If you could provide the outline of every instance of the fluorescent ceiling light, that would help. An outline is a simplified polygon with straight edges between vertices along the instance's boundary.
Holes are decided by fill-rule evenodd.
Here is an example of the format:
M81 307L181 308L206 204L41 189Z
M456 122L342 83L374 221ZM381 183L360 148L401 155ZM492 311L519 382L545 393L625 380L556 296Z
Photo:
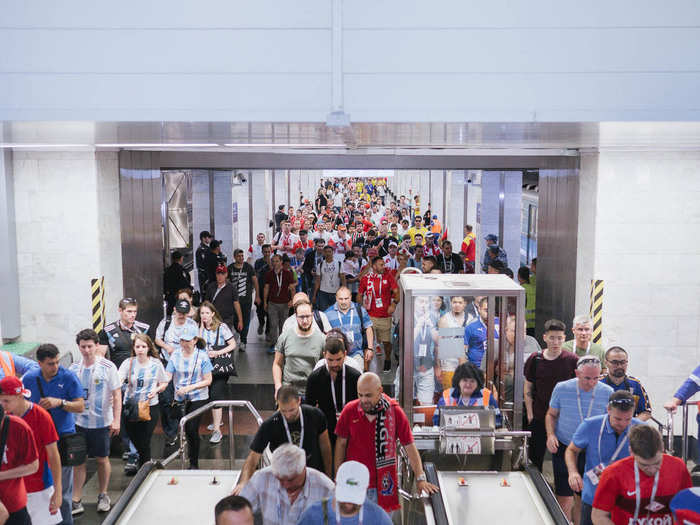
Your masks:
M347 147L344 143L335 144L324 144L318 143L304 144L288 143L290 144L276 143L228 143L223 145L226 147L255 148L308 148L306 149L315 148L343 148Z
M0 143L0 148L28 149L47 148L91 148L95 146L88 144L60 144L38 143Z
M111 148L164 148L162 147L171 148L190 148L215 147L219 147L219 144L207 143L117 143L111 144L103 143L94 144L96 147Z

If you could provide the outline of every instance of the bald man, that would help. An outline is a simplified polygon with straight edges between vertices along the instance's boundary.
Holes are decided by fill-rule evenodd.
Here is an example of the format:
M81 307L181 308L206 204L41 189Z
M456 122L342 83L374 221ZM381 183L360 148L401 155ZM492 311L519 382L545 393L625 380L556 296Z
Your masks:
M419 492L425 491L431 493L438 491L438 487L427 482L418 451L414 443L408 418L396 401L384 394L379 376L371 372L366 372L360 376L357 386L358 399L347 403L342 411L335 428L336 437L335 462L336 471L344 461L354 460L364 464L370 472L368 497L390 513L400 508L398 496L396 456L396 440L398 439L406 449L411 467L415 473ZM376 448L368 447L366 443L377 443Z
M314 309L313 311L315 327L320 329L324 333L328 332L331 329L331 325L325 313ZM303 292L297 292L292 299L292 308L295 309L298 303L304 301L310 302L309 296ZM296 315L294 314L287 318L283 326L282 332L284 332L291 328L293 328L297 325L296 320Z

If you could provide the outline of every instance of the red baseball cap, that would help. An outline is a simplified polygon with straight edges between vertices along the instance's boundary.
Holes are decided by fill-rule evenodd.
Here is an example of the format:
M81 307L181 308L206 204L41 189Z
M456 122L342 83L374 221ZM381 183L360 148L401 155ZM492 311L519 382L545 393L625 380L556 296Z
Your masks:
M30 391L24 388L24 386L20 379L15 376L5 376L0 382L0 395L14 395L28 397L32 394Z

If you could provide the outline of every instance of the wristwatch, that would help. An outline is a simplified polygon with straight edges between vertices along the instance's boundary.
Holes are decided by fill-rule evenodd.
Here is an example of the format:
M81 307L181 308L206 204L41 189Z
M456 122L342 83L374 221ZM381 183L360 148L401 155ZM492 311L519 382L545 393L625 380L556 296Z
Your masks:
M65 408L65 407L67 403L66 399L62 399L61 402L61 407L64 408Z
M422 474L416 477L416 482L426 481L427 479L426 475L427 474L423 473Z

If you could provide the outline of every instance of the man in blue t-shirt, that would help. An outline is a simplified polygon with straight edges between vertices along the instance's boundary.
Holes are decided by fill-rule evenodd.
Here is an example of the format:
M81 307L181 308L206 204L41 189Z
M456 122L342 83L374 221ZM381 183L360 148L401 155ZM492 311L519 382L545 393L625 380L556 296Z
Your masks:
M555 495L566 517L570 520L572 515L578 515L580 511L578 507L580 498L574 501L574 493L568 483L569 476L565 461L565 451L579 425L586 419L593 416L605 414L609 398L613 391L611 387L599 382L601 363L598 357L586 354L577 361L576 378L557 383L552 393L548 410L545 417L545 425L547 436L547 448L551 452L555 486ZM578 468L583 471L583 456Z
M63 435L75 433L75 414L84 412L85 393L76 374L59 365L59 350L54 344L42 344L37 348L36 357L39 363L39 368L31 370L24 375L23 379L24 387L31 391L30 400L49 411L60 439ZM62 499L61 512L63 519L62 524L73 524L71 504L73 489L73 466L62 466L61 470L62 486Z
M613 393L608 400L607 414L592 417L583 421L578 427L565 453L565 460L568 471L570 488L575 492L582 492L582 505L579 525L593 525L591 517L593 501L598 482L603 470L615 461L629 456L628 430L633 426L644 422L633 417L636 405L634 397L629 391L621 390ZM585 453L585 464L583 477L579 472L577 465L580 452Z
M365 465L356 461L347 461L339 466L336 477L335 497L318 501L305 510L296 525L313 525L321 523L342 523L347 525L367 523L375 525L391 525L392 521L388 514L378 505L366 498L369 482L369 471Z
M464 338L465 352L469 361L483 369L482 363L484 355L486 351L487 337L488 297L481 297L476 302L475 306L478 314L477 318L465 326ZM497 317L494 321L494 338L496 344L498 339L498 321Z

